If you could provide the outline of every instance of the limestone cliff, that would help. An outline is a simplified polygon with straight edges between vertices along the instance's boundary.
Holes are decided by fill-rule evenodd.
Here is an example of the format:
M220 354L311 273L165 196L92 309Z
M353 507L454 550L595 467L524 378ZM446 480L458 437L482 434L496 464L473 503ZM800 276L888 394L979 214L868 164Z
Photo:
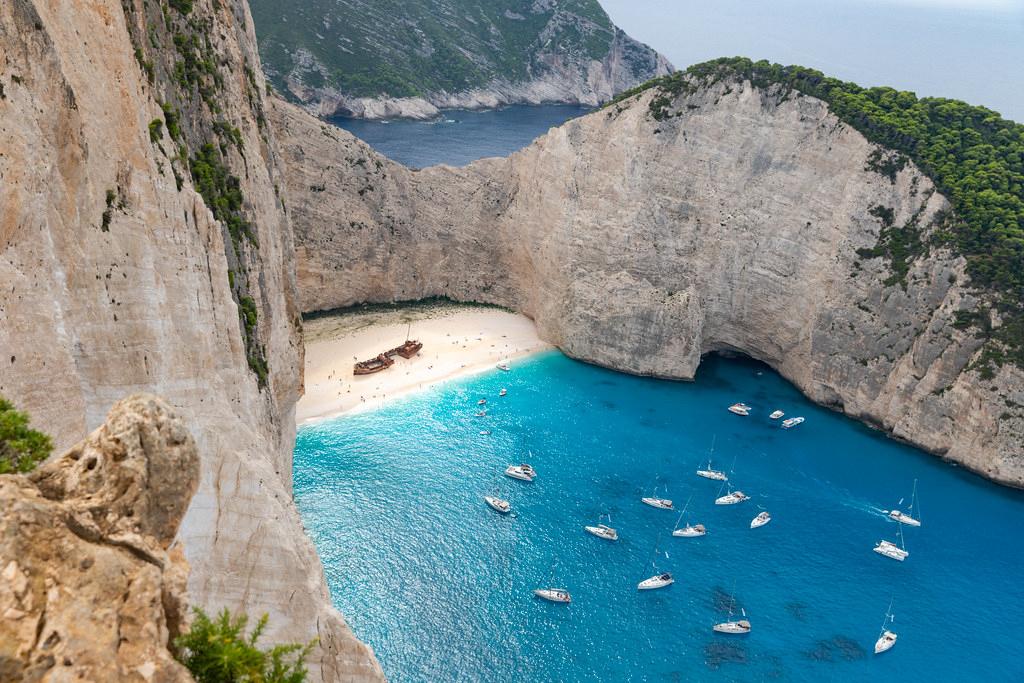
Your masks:
M1024 373L1007 364L989 381L967 367L982 341L956 325L956 312L978 305L960 258L937 248L912 263L904 283L894 281L885 260L857 255L877 244L887 211L898 225L911 219L926 227L947 204L928 179L910 164L891 179L869 168L875 146L832 114L820 99L759 89L745 82L723 82L676 97L671 106L676 115L659 122L650 115L651 91L556 128L511 158L483 160L462 169L435 167L414 172L380 157L360 142L280 102L270 112L281 141L292 207L303 311L439 295L508 306L534 318L543 337L574 357L629 372L668 378L691 379L704 353L722 350L743 352L770 364L814 399L1003 483L1024 487Z
M404 0L397 2L354 0L343 3L308 0L298 3L281 3L274 0L251 0L264 65L275 87L319 116L341 115L368 118L432 118L443 108L488 108L517 103L533 104L558 102L594 105L651 78L668 73L673 69L664 57L617 28L597 0Z
M356 640L329 601L320 563L292 504L290 483L295 403L301 391L302 353L290 226L280 194L280 173L274 137L264 121L264 90L248 8L242 1L146 2L139 0L4 0L0 10L0 391L34 416L35 426L53 435L58 447L68 447L98 425L113 402L134 391L152 391L166 397L195 436L202 462L200 485L178 534L192 569L188 586L190 600L212 612L224 606L253 615L270 614L267 642L321 640L310 662L315 680L377 679L381 673L370 651Z
M175 661L167 646L183 629L186 617L185 582L189 570L179 547L170 547L199 480L199 460L194 441L183 424L159 398L139 394L115 405L105 423L80 443L28 476L0 475L0 500L4 500L4 513L0 519L0 680L78 680L95 682L140 681L192 681L189 672Z

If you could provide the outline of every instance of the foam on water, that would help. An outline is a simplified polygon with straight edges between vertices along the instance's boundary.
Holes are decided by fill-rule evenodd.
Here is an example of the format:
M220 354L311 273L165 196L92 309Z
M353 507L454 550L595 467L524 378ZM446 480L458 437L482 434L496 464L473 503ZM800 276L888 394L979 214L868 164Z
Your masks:
M998 487L809 402L779 376L754 361L707 358L693 384L629 377L576 362L552 351L515 364L512 371L477 375L399 400L382 408L301 428L295 455L295 500L323 560L333 599L358 636L374 647L388 676L397 681L928 680L1010 680L1020 673L1024 647L1017 617L1024 602L1019 573L1024 553L1019 541L1024 495ZM901 564L871 552L878 539L896 540L896 527L880 513L908 495L916 477L923 506L923 527L903 531L910 557ZM670 537L678 514L640 504L656 483L680 508L692 494L688 519L708 526L707 537L691 539ZM715 468L735 467L731 480L753 499L735 506L714 506L720 485L693 474L705 462L715 434ZM712 634L710 626L724 618L732 593L753 622L753 633L740 637ZM892 651L877 657L870 653L891 597L900 641ZM677 583L666 589L639 593L636 582L651 575L654 546L669 553L657 566L674 574ZM537 601L530 590L551 584L572 591L571 606ZM530 461L540 474L532 485L502 477L505 465ZM583 531L609 511L621 540L606 542ZM808 420L787 432L766 416L776 407ZM515 514L503 517L488 508L482 497L496 491L511 502ZM747 419L727 413L725 407L741 399L755 408ZM748 524L762 508L771 511L772 523L753 531ZM480 397L488 398L488 417L473 418Z

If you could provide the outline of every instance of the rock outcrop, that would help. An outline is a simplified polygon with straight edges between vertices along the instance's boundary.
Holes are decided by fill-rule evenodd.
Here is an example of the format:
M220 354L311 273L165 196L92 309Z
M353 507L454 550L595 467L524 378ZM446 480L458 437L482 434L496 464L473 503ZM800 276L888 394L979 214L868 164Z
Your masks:
M58 448L67 448L100 424L109 407L127 394L147 390L165 397L194 435L202 461L200 485L178 534L191 567L188 589L191 602L213 613L224 607L253 616L270 614L266 643L321 641L310 660L311 680L378 680L382 674L370 650L357 641L329 600L318 556L304 532L291 498L291 461L294 438L294 405L302 389L301 323L297 304L291 231L283 197L276 142L264 119L264 86L247 6L240 0L195 0L191 2L4 0L0 10L0 391L33 416L36 427L52 435Z
M80 443L27 476L0 475L0 498L4 505L0 521L0 681L78 680L99 683L127 681L191 682L190 673L173 658L168 645L182 630L187 618L185 588L188 566L179 546L171 546L199 480L199 458L191 434L163 401L151 395L137 395L115 404L105 423Z
M812 398L1003 483L1024 487L1024 373L1007 364L989 381L968 367L982 341L956 324L956 312L977 306L962 259L937 248L912 263L905 280L893 279L887 261L860 255L877 244L882 227L878 209L891 210L896 225L915 219L924 227L949 204L912 164L891 179L869 168L875 146L832 114L821 100L759 89L746 82L721 82L674 99L668 120L656 121L650 114L651 91L563 125L507 159L485 159L461 169L435 167L413 171L386 160L344 132L327 127L287 104L275 103L270 112L282 146L291 201L303 311L326 309L367 301L405 300L433 296L500 304L534 317L542 337L578 358L635 374L691 379L704 353L739 351L769 363Z
M597 105L644 81L673 71L665 57L616 28L597 0L470 0L409 0L398 4L364 0L315 7L264 0L251 0L265 68L276 87L318 116L342 115L363 118L433 118L446 108L482 109L512 104L564 103Z

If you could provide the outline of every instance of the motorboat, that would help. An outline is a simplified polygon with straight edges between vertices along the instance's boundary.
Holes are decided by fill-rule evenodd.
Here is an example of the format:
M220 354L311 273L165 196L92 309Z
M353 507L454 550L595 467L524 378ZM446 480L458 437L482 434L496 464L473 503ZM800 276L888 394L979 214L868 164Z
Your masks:
M751 409L751 407L743 403L737 403L728 407L728 410L733 413L742 416L749 416Z
M496 367L501 370L506 372L510 371L510 366L508 362L502 361L497 364Z
M529 482L532 482L536 476L536 472L529 464L522 464L518 465L509 465L505 471L506 476L517 479Z
M775 420L782 418L786 414L781 410L774 410L769 416L770 419Z
M568 590L556 588L545 588L543 589L537 589L533 590L533 594L537 597L548 601L567 604L571 602L571 596Z
M486 410L481 410L476 413L475 412L475 417L484 417L488 414Z
M917 527L921 526L919 507L916 497L917 481L915 478L913 489L911 503L907 512L897 509L893 509L887 513L889 518L902 524ZM902 505L904 499L901 499L897 505Z
M674 583L674 579L669 572L664 572L648 578L638 583L637 588L640 590L652 590L666 587Z
M589 533L600 538L611 541L615 541L619 539L616 530L603 524L599 524L595 526L584 526L585 530Z
M789 429L797 426L801 424L805 421L805 417L795 417L784 420L781 424L782 429Z
M765 525L771 521L771 515L766 511L762 511L751 521L750 526L751 529L755 529Z
M892 600L884 618L879 637L876 641L874 648L874 654L880 654L889 650L895 645L898 635L889 629L894 619L894 614L892 614Z
M502 397L506 396L507 392L508 391L504 388L501 388L498 395L501 397Z
M481 435L490 435L492 431L488 430L482 430L478 433Z
M749 496L738 490L734 492L731 491L725 495L718 497L715 501L715 505L728 505L735 504L749 500Z
M489 506L496 511L503 514L509 513L511 509L510 503L507 501L494 496L485 496L484 499Z
M485 405L487 402L488 401L484 398L482 398L476 403L479 405Z

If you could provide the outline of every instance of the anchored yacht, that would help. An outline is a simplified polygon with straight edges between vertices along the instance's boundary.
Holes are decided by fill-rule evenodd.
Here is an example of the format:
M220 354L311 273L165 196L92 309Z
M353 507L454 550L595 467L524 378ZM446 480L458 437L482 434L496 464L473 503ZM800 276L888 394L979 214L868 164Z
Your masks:
M916 496L917 484L916 478L913 486L912 499L907 513L897 509L893 509L887 513L889 518L902 524L906 524L910 526L919 527L921 526L919 507ZM900 499L899 505L902 505L904 499Z
M484 499L489 506L496 511L503 514L509 513L511 509L509 502L494 496L485 496Z
M890 601L890 605L886 613L881 629L880 634L875 644L874 649L874 654L880 654L889 650L895 645L898 635L888 628L894 620L894 616L892 613L892 601Z
M536 471L529 464L522 464L518 465L509 465L505 471L506 476L520 480L530 482L532 482L537 475Z
M749 496L738 490L734 492L731 491L725 495L718 497L715 501L715 505L728 505L735 504L749 500Z
M766 510L760 513L751 521L750 526L751 529L755 529L765 525L771 521L771 516Z
M680 529L679 524L685 514L692 496L684 507L680 514L675 527L672 533L673 537L697 537L706 535L706 528L701 524L691 525L688 523Z
M801 424L805 421L805 417L795 417L793 418L789 418L785 420L780 424L783 429L789 429L797 426Z
M533 590L534 595L539 598L553 602L567 604L571 602L571 596L568 590L556 588L546 588L544 589L537 589Z
M769 416L770 419L775 420L781 418L786 414L781 410L774 410Z
M651 590L666 587L674 583L674 579L670 573L666 572L651 577L639 582L637 586L638 590Z
M728 410L733 413L742 416L748 416L750 413L751 407L743 403L737 403L729 406Z

